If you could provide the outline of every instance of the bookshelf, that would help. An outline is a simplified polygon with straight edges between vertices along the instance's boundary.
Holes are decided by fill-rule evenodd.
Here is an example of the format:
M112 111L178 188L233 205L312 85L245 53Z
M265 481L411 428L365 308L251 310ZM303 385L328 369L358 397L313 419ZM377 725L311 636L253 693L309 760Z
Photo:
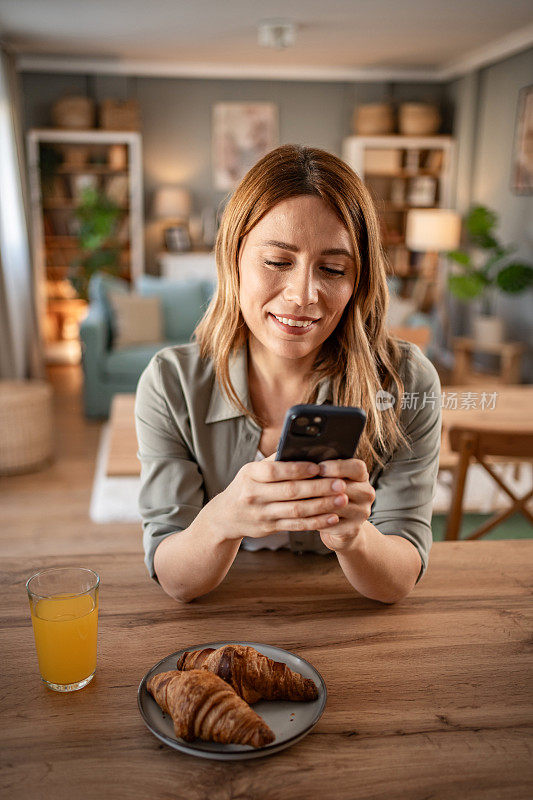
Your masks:
M342 157L363 180L374 200L378 211L390 274L397 276L400 280L402 296L412 296L413 285L420 277L423 266L423 254L415 253L406 248L405 239L407 211L412 208L450 208L452 201L452 183L454 152L454 140L448 136L409 137L400 135L384 136L350 136L343 141ZM425 299L422 310L429 311L435 298L430 295Z
M40 328L48 362L79 361L78 324L86 313L87 302L79 297L68 279L69 268L81 252L79 238L80 224L75 213L85 188L94 188L113 201L119 210L113 234L100 249L117 252L119 276L131 282L144 272L144 240L141 135L133 132L91 130L31 129L27 135L34 274L38 303Z

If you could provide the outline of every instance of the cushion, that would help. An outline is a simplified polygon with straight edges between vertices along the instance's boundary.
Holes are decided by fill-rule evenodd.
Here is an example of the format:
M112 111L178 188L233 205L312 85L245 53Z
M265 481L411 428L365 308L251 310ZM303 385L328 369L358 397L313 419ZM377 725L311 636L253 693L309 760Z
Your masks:
M110 293L119 294L129 294L130 290L130 284L126 281L103 272L97 272L92 277L89 284L89 297L91 303L95 303L103 308L106 318L108 326L108 339L106 343L106 347L111 347L114 339L114 332L113 327L114 319L113 310L109 298Z
M164 323L164 338L171 341L182 342L189 341L193 331L206 309L208 298L206 294L205 281L192 279L176 280L147 275L143 275L136 281L136 290L144 297L161 297Z
M131 384L136 383L145 368L152 357L160 350L171 345L173 343L163 341L156 344L150 344L136 345L118 350L111 350L106 356L102 365L106 379L116 383L123 382L128 386L128 391L131 391Z
M114 325L114 349L121 349L138 344L157 344L163 340L163 324L160 297L142 297L136 293L124 294L111 292L108 297L113 311Z

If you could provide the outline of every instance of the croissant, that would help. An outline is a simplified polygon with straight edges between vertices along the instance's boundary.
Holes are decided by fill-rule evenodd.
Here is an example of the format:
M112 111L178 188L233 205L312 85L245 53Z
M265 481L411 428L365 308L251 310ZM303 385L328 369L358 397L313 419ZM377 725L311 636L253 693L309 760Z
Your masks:
M226 645L217 649L209 648L184 653L177 661L177 670L207 670L215 674L231 685L238 695L248 703L254 703L261 699L272 700L309 701L318 699L318 691L314 682L293 671L284 663L275 661L260 653L254 647L238 645Z
M174 670L153 675L147 682L147 688L163 711L169 714L172 718L176 735L188 742L199 738L205 741L213 741L225 744L238 744L249 745L256 748L273 742L275 737L272 731L258 714L252 709L219 677L205 670L193 670L186 672Z

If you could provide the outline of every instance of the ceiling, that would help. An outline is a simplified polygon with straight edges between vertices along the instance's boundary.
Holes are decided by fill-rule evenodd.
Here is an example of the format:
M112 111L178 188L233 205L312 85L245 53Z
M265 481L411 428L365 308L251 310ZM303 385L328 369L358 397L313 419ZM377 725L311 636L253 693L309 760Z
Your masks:
M122 69L190 74L203 71L253 76L267 71L272 75L319 75L411 72L438 75L451 74L466 65L499 58L533 44L533 8L531 0L327 0L149 0L0 0L0 37L18 54L22 68L41 68L39 64L87 64L87 60L107 63L111 72ZM285 50L266 49L257 43L257 25L262 20L281 17L297 24L296 45Z

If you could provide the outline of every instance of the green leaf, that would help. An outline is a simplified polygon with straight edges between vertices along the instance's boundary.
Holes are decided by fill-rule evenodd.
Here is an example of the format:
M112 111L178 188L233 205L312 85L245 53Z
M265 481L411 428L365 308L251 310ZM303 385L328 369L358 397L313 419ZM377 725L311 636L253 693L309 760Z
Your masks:
M457 250L447 252L447 256L452 260L464 266L471 266L471 258L469 254L463 251Z
M533 285L533 268L525 263L517 262L506 265L498 274L496 278L496 282L500 289L508 293L517 294L526 290L529 286Z
M497 214L484 206L479 205L473 207L469 212L466 218L465 223L467 230L472 237L486 236L490 235L497 221Z
M474 272L464 275L451 275L448 279L449 290L459 299L465 301L471 300L481 295L488 284L487 279L478 272Z

